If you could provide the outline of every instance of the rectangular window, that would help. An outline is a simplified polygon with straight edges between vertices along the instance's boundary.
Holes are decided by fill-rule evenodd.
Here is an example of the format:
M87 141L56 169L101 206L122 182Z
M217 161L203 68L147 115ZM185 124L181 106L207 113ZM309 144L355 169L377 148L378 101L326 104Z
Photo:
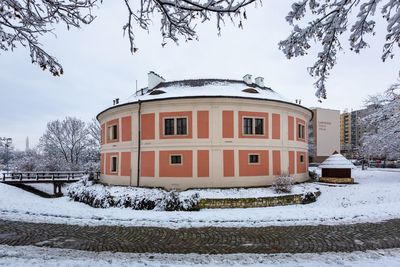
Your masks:
M111 158L111 170L109 170L113 173L116 173L118 169L117 168L118 163L117 158L118 157L114 156L112 157Z
M244 118L244 134L253 134L253 119L251 118Z
M167 118L165 119L164 120L164 135L187 135L188 129L187 122L187 118Z
M254 135L252 134L259 135L263 135L264 133L264 119L262 118L243 118L243 133L246 135Z
M300 155L300 163L304 163L304 155Z
M264 120L262 119L256 118L255 121L255 134L262 135L264 134Z
M257 154L250 154L249 157L249 164L258 164L259 162L259 155Z
M305 126L302 124L298 124L298 139L305 139Z
M118 129L117 125L113 125L108 128L109 134L109 140L117 140L118 138Z
M181 165L182 163L182 155L171 155L170 158L170 164L173 165Z
M174 119L165 119L165 123L164 132L165 135L174 135Z
M187 119L185 118L178 118L176 119L177 125L177 135L186 135L187 133Z

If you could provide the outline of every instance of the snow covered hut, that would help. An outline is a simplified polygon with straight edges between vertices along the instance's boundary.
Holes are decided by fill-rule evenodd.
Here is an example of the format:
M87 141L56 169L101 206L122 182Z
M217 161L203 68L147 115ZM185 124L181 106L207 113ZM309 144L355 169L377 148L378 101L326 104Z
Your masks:
M253 80L251 75L244 76L242 80L214 79L197 79L174 81L169 82L154 72L148 74L148 87L139 90L124 101L115 100L114 105L101 112L97 117L101 125L101 182L108 184L153 187L182 190L189 188L232 187L243 187L271 185L279 175L289 173L297 183L308 179L308 124L313 112L303 106L289 101L270 88L264 85L264 79L260 77Z
M319 166L322 170L321 176L319 180L320 182L335 183L352 183L355 181L352 177L351 170L356 167L348 160L342 155L335 151L335 152L324 161Z

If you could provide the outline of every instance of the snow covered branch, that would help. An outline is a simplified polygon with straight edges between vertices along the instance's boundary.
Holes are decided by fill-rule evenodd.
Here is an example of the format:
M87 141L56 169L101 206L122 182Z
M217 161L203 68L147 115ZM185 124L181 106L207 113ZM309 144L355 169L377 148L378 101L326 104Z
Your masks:
M385 91L384 95L373 96L368 99L366 103L370 105L373 109L373 112L367 116L362 121L363 127L365 131L362 138L362 145L364 153L374 157L395 159L400 157L400 137L400 83L398 83L393 85Z
M136 1L124 0L128 11L128 22L124 25L123 30L128 35L132 54L138 49L135 45L134 25L136 25L143 29L148 31L155 13L161 15L161 27L160 29L163 39L162 47L166 45L166 41L169 39L177 43L181 37L186 41L198 39L196 28L197 22L209 22L214 15L217 22L217 29L219 33L227 17L233 22L237 22L239 27L242 27L242 22L246 17L245 7L257 1L255 0L209 0L205 1L197 0L144 0Z
M329 73L337 61L337 54L342 48L340 38L345 32L350 32L349 42L351 51L358 53L369 45L365 40L365 36L369 34L374 35L375 20L371 19L375 14L378 4L386 1L381 10L382 15L388 21L386 40L383 50L382 61L394 57L393 47L397 46L400 47L400 1L396 0L336 0L332 1L316 0L302 0L292 4L292 9L286 18L289 24L293 27L292 32L287 39L283 40L279 43L279 47L289 60L293 57L306 55L311 46L310 41L318 41L322 46L322 51L318 52L318 57L313 66L308 69L311 76L316 77L315 86L317 90L315 95L319 98L326 98L326 84ZM357 15L353 24L349 27L350 16L357 7L358 9ZM296 21L302 21L306 22L305 26L300 26ZM313 18L312 20L304 19L308 13L307 18Z
M41 46L39 42L39 37L53 32L53 26L58 23L64 24L68 28L73 27L78 28L82 24L89 24L95 19L90 10L94 7L96 0L73 0L59 1L37 0L24 1L12 0L2 0L0 3L0 50L6 51L15 49L19 45L29 48L32 63L37 64L44 70L48 69L54 76L58 76L63 73L63 68L56 58L45 51Z

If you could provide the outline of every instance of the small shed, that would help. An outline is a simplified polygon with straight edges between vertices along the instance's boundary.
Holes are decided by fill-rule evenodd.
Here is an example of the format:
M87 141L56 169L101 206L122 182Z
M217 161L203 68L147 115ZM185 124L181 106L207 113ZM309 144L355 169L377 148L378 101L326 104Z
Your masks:
M336 152L330 156L323 162L319 166L322 170L321 176L319 180L320 182L335 183L339 183L343 184L348 183L354 183L354 179L352 177L352 172L351 174L352 169L357 168L353 164L342 155Z

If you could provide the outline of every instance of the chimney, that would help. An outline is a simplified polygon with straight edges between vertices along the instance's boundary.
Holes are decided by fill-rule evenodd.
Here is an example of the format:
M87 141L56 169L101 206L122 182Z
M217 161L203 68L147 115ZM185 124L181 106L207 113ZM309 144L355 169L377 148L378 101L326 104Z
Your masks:
M243 78L243 80L247 85L251 85L253 83L252 80L252 76L251 74L246 74Z
M165 82L165 79L159 75L152 71L151 70L148 74L148 90L152 90L153 89L158 85L163 82Z
M262 88L264 87L264 78L262 77L258 77L256 78L255 79L255 84Z

